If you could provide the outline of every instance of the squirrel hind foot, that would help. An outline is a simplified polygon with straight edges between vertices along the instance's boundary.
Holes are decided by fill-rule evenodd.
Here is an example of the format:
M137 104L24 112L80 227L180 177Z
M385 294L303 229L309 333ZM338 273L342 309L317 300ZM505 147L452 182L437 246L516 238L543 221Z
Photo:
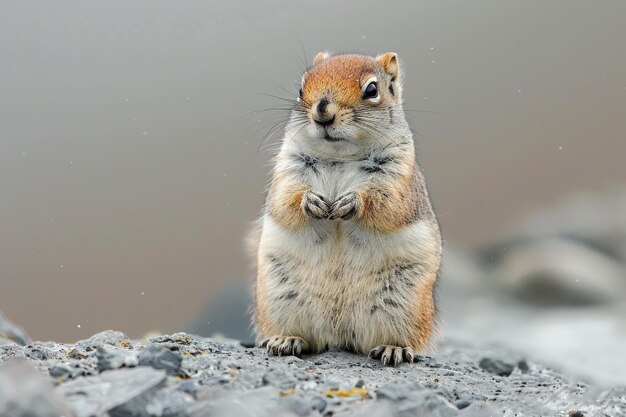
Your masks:
M395 366L405 362L411 363L414 361L415 351L410 347L402 347L391 345L379 345L370 351L368 356L373 359L380 359L384 366Z
M262 341L259 346L266 349L269 355L278 356L287 356L291 355L295 356L299 356L308 350L308 344L303 338L292 336L273 336Z

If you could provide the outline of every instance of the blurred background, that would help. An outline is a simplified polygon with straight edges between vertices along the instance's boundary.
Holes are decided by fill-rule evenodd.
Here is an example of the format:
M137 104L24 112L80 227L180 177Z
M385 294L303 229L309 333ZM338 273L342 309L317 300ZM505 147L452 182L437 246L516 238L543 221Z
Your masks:
M318 51L397 52L404 66L406 109L415 132L417 147L447 244L441 299L443 337L504 344L589 377L611 383L625 381L626 363L619 355L626 350L626 53L625 1L405 1L313 2L280 0L239 2L137 0L97 2L67 1L46 2L3 0L0 16L0 310L39 340L73 341L111 327L138 338L149 332L189 331L251 339L245 310L252 274L242 240L262 207L269 166L281 133L267 134L286 113L259 110L285 106L278 97L294 98L304 66Z

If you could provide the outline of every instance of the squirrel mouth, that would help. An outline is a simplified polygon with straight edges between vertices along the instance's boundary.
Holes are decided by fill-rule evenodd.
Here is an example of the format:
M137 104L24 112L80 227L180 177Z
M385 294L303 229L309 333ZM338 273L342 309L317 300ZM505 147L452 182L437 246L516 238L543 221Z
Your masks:
M340 137L334 137L330 136L328 132L325 129L324 134L324 139L331 142L336 142L343 141L344 139Z

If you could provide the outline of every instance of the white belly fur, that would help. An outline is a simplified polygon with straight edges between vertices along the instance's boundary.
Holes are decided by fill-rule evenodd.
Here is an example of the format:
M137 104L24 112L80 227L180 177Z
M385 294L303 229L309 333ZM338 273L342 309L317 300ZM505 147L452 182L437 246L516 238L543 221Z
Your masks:
M298 230L285 230L269 216L264 217L259 267L263 268L263 255L274 254L295 260L297 267L289 272L294 276L288 288L298 294L298 302L288 303L269 303L268 314L273 322L278 324L281 334L304 337L314 351L330 347L344 348L349 347L365 352L379 344L394 341L402 346L403 340L397 340L399 333L392 323L394 317L383 314L371 314L372 303L381 284L378 272L402 262L424 263L431 258L438 245L436 233L429 222L416 222L395 233L383 233L362 229L355 220L343 221L320 220L311 222L311 226ZM288 291L284 283L279 282L278 277L267 274L265 281L265 290L269 300ZM414 293L406 293L406 297L414 297ZM406 300L408 305L415 300Z

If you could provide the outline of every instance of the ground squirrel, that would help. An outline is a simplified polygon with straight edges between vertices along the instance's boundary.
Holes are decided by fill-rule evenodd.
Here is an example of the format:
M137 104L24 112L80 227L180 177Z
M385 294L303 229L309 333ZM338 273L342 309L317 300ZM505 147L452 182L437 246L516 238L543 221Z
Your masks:
M421 171L415 159L413 138L402 107L399 63L395 52L375 56L319 54L303 77L275 164L264 213L259 223L256 252L257 276L255 292L254 321L260 345L275 355L295 355L335 348L363 353L390 365L413 360L414 354L426 347L433 332L436 313L434 290L441 259L442 245L438 224L431 206Z

